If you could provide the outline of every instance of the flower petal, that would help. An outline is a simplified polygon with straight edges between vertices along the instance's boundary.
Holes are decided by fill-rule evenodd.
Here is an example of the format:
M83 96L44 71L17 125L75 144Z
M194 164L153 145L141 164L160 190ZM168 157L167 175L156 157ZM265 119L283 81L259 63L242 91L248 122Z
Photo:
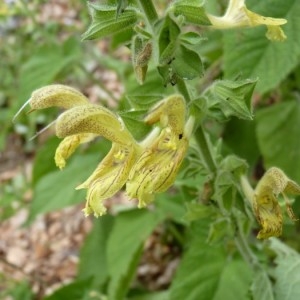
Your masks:
M116 115L114 113L103 107L98 105L86 105L84 106L79 106L72 108L61 114L57 120L56 127L56 132L57 136L62 138L71 135L85 133L93 133L102 136L110 141L125 145L130 145L136 142L130 133L126 128L121 119Z
M111 150L98 166L91 176L82 184L75 189L88 188L87 198L87 202L85 210L85 214L87 215L93 212L96 217L105 214L106 210L102 202L106 199L111 197L123 187L128 177L130 171L137 158L137 153L135 147L125 147L114 143Z
M79 134L66 137L59 145L56 150L55 156L55 160L56 166L62 169L64 168L66 164L66 160L73 154L76 149L80 144L88 142L94 139L94 138L98 135L86 133L88 134Z
M281 235L282 231L282 213L280 207L276 198L272 194L266 193L268 194L255 195L253 205L255 214L258 221L262 228L259 232L257 236L258 239L265 239L273 236L277 237Z
M260 238L267 238L273 236L279 236L282 231L282 214L277 198L281 192L285 200L287 211L289 216L293 221L297 220L293 212L288 199L285 193L300 195L300 186L295 182L289 179L281 169L273 167L266 172L257 185L254 195L253 204L254 212L258 221L262 228L257 237Z
M174 183L178 171L188 148L188 139L183 136L179 139L177 134L173 133L169 127L162 130L160 137L158 137L153 145L144 151L130 172L128 181L126 185L126 189L127 193L130 198L138 198L139 202L139 207L143 207L152 201L155 193L165 192Z
M49 85L34 91L31 96L29 103L32 109L32 110L48 108L49 107L59 107L67 109L76 106L81 105L85 105L89 103L87 98L83 94L77 90L71 87L58 84L53 85Z
M160 121L163 127L167 126L171 128L173 132L179 135L183 133L185 123L186 113L186 106L184 98L180 95L172 95L157 103L150 111L144 119L145 122L149 124L153 124Z

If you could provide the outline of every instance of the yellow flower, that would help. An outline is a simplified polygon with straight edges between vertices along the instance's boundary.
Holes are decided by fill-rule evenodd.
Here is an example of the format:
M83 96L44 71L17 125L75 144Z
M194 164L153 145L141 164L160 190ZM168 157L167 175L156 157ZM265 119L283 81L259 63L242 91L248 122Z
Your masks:
M145 118L145 121L150 124L160 121L164 127L158 137L154 138L152 143L144 149L142 154L136 162L130 173L126 186L127 195L131 198L138 198L139 202L138 207L144 207L153 200L155 193L165 192L174 182L179 169L188 148L189 140L194 122L193 116L184 125L186 114L185 101L180 95L173 95L163 100L156 105Z
M208 17L211 22L213 27L217 29L223 29L239 27L253 27L262 25L266 25L268 30L266 34L267 38L273 41L283 41L286 37L283 31L280 26L287 23L286 19L275 18L265 17L248 10L245 4L245 0L230 0L228 7L224 16L220 17L209 14L208 13Z
M14 118L15 119L25 106L29 104L31 108L30 112L37 110L42 109L53 107L58 107L66 109L69 109L73 107L84 105L89 105L89 101L82 93L71 87L65 85L57 84L52 84L54 85L49 85L36 90L32 94L30 98L21 108L17 113ZM61 142L58 147L56 151L55 158L55 162L57 166L61 169L65 167L66 161L73 153L80 144L90 141L95 138L96 135L92 134L81 134L76 136L68 137Z
M76 189L88 188L86 205L84 212L86 216L92 213L97 217L106 213L106 209L103 204L103 200L109 198L119 191L126 182L130 171L140 152L140 148L123 123L115 114L101 106L91 105L78 106L68 110L59 117L56 124L56 133L58 137L70 138L74 137L78 138L87 134L95 134L100 135L113 142L111 150L98 166L91 176Z
M271 167L264 175L259 182L254 192L253 206L254 212L258 221L262 228L258 234L257 238L262 239L268 238L272 236L280 236L282 232L282 221L283 219L281 209L277 199L280 193L282 194L285 200L288 214L290 218L295 222L296 218L289 203L286 193L297 195L300 195L300 186L295 182L291 180L279 169L275 167Z
M106 213L106 209L103 203L105 199L110 198L126 184L127 194L132 198L138 198L140 207L144 206L153 200L154 194L167 190L173 183L187 150L195 118L190 117L186 123L186 111L185 100L179 95L173 95L159 102L149 113L145 118L145 122L151 125L160 121L162 129L156 127L142 142L137 143L118 115L99 105L93 105L88 102L87 98L75 89L61 85L52 85L40 89L34 92L28 102L33 110L56 106L66 109L56 120L56 135L63 140L56 149L55 158L56 165L60 168L64 167L67 160L81 143L87 142L100 135L113 143L110 151L87 180L76 188L79 189L87 189L87 199L84 211L86 216L92 214L97 217Z

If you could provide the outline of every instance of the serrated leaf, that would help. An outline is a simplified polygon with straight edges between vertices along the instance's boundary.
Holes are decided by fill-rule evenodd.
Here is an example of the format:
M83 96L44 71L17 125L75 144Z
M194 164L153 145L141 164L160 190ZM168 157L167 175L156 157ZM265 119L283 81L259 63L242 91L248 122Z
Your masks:
M275 299L278 300L300 299L300 257L299 253L282 242L277 239L273 238L271 239L270 248L277 253L276 261L275 276L276 281L275 286Z
M121 14L116 19L117 6L99 5L94 4L89 2L89 7L91 12L92 22L88 29L82 36L83 40L100 38L118 33L130 28L134 26L138 19L136 10L133 8L128 8Z
M126 212L120 213L117 217L109 239L107 248L109 272L111 280L108 289L109 299L119 300L123 300L127 292L136 268L138 260L141 254L142 244L161 220L161 216L146 210L132 210Z
M295 101L289 101L277 104L261 110L257 112L257 127L256 129L259 147L263 157L265 167L268 168L272 166L276 166L282 169L290 177L299 182L300 180L300 154L299 150L300 146L299 134L300 118L300 105L298 101L294 100Z
M248 265L240 260L227 261L225 252L222 247L215 247L207 245L204 241L198 238L194 238L183 258L179 266L174 280L171 286L170 299L175 300L190 300L209 299L213 300L226 299L248 299L247 294L252 275Z
M217 200L220 205L227 210L230 211L236 199L238 186L239 188L240 175L245 174L247 169L247 165L245 161L233 155L229 155L221 162L218 168L216 178L214 183L215 187L214 189L214 193L212 197L213 199Z
M206 14L204 7L204 1L194 0L177 0L172 4L171 9L176 17L180 15L184 16L187 23L191 23L197 25L211 25L211 23Z
M98 219L95 219L93 225L93 229L86 238L80 252L80 256L78 276L78 280L87 278L91 278L93 287L99 289L99 286L104 284L105 281L108 280L107 253L106 249L107 243L113 224L114 219L111 215L106 215Z
M288 38L283 42L271 42L265 37L266 29L263 27L226 32L224 35L224 69L226 78L233 78L240 75L244 78L252 78L259 77L257 88L259 92L264 93L276 87L299 62L300 48L300 38L299 34L300 28L300 24L298 16L300 15L300 2L296 0L289 0L285 1L275 0L267 1L247 1L247 6L258 14L287 19L287 24L282 27Z
M187 212L186 213L184 216L184 220L189 221L193 221L205 218L216 217L217 213L214 207L213 206L205 205L197 203L186 203Z
M257 80L232 81L223 80L221 81L217 81L205 90L201 97L193 101L193 105L197 106L200 110L208 116L212 117L218 120L223 121L227 119L232 116L235 116L239 118L248 120L252 120L252 114L251 99Z

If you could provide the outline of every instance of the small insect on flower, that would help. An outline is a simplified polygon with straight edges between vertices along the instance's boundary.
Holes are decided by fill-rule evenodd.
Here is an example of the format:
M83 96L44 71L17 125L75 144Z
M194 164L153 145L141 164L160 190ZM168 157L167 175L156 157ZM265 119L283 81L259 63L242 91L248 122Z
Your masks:
M285 175L283 171L276 167L272 167L266 172L257 185L254 194L253 205L253 209L257 219L262 228L259 232L257 238L262 239L268 238L274 236L280 236L282 232L282 223L283 219L281 209L278 200L279 193L283 195L286 204L288 216L294 221L297 220L293 212L286 194L300 195L300 186L295 182L291 180Z

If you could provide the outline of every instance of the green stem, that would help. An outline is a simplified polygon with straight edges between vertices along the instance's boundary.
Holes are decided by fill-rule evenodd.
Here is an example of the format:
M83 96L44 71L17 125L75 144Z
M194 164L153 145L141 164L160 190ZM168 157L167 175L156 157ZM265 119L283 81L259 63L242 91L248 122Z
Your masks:
M254 191L249 182L247 177L244 175L243 174L240 178L240 181L242 189L250 205L252 206L254 195Z
M211 151L210 151L208 143L203 127L200 125L197 129L195 133L195 137L199 147L201 153L202 159L207 167L210 173L215 174L217 168L212 155ZM186 83L183 79L179 78L178 77L177 85L177 89L184 97L187 103L191 102L192 100L191 96L187 87Z
M240 253L246 262L253 268L255 268L259 266L259 262L257 258L254 254L249 246L247 241L239 225L237 224L238 228L237 234L235 238L235 243ZM236 221L237 223L238 223L238 221Z
M210 172L211 173L215 175L217 168L209 147L208 143L204 130L202 126L199 126L196 131L195 134L195 138L202 156L202 158L205 163L207 167Z
M144 13L148 22L149 22L150 27L153 28L154 21L155 22L156 22L158 18L158 15L154 6L152 2L152 0L138 0L139 5L142 10Z
M190 103L192 101L189 91L185 82L182 78L178 78L177 81L177 89L184 97L187 103Z

